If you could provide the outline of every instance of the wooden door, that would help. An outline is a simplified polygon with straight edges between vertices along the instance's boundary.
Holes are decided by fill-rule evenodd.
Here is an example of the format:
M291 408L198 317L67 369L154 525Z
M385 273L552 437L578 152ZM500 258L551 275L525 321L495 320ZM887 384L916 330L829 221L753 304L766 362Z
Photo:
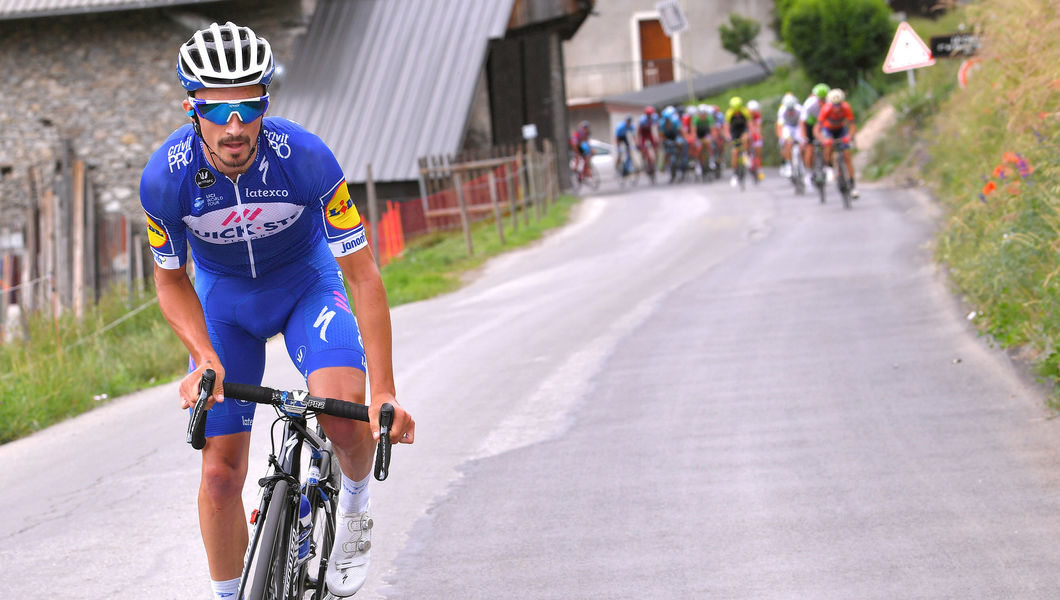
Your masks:
M641 56L642 82L645 87L674 80L673 51L671 40L665 33L658 19L639 20L639 31Z

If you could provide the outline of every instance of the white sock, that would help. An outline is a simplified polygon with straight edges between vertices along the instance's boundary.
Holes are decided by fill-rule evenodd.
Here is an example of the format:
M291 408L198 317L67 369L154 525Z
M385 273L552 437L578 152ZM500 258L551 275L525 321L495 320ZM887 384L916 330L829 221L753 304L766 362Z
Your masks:
M235 596L238 591L240 579L239 577L225 581L215 581L211 580L211 584L214 600L234 600Z
M369 475L360 481L354 481L342 473L342 488L339 494L338 502L340 512L344 514L355 514L363 512L367 510L369 501L369 494L368 485L371 476Z

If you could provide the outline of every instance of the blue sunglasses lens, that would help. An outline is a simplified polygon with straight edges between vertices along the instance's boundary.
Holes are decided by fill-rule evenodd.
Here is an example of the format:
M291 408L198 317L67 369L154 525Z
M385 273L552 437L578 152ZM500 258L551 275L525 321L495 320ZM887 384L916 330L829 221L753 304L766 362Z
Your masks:
M232 102L216 101L192 101L197 113L202 117L215 124L224 125L228 123L232 113L236 114L242 123L249 123L261 117L264 113L268 105L268 96L255 99Z

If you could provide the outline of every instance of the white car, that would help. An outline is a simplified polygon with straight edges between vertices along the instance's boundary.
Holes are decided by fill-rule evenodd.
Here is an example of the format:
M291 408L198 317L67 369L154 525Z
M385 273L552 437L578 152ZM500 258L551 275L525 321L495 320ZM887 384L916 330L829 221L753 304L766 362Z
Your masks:
M605 179L611 179L616 175L615 168L615 160L616 150L613 145L596 139L590 139L589 143L592 150L592 162L598 173Z

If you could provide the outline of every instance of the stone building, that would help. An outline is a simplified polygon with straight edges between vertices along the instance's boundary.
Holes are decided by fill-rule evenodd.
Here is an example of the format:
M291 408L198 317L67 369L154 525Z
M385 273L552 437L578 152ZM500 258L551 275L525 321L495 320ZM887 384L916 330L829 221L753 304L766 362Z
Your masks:
M31 166L39 170L38 185L55 188L61 184L63 166L69 155L84 162L98 202L104 210L139 214L138 184L141 172L150 154L175 128L188 121L179 104L185 95L175 76L176 49L198 28L228 20L250 26L270 41L280 65L287 61L296 38L303 29L312 3L295 0L233 0L217 2L92 0L35 2L31 13L24 2L0 0L0 228L0 244L21 229L33 187L29 183Z

